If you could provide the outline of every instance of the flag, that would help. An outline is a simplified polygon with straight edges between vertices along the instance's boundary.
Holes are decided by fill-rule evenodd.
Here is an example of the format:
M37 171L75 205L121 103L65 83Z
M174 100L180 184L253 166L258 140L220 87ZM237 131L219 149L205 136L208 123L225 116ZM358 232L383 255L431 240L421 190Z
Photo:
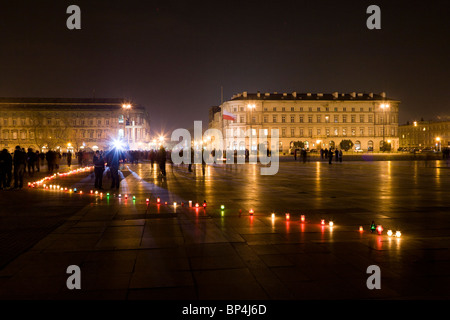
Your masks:
M232 114L233 113L228 112L225 110L223 110L223 119L226 120L230 120L235 121L236 119L236 115Z

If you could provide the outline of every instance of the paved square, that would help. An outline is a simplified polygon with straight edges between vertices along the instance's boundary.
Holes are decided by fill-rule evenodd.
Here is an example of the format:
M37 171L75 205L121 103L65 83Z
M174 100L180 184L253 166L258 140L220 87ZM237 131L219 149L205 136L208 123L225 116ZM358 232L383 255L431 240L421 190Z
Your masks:
M450 298L450 206L449 201L450 169L446 161L432 161L350 161L341 163L281 161L279 174L272 176L261 176L258 165L222 165L208 166L203 176L201 166L196 166L193 173L189 173L186 166L167 166L168 179L160 180L156 166L145 163L125 165L122 170L124 177L119 191L102 190L102 195L89 194L94 185L91 175L86 173L54 179L62 187L83 189L83 194L37 188L1 192L1 240L0 299L127 299L172 300L271 299L278 300L329 299L444 299ZM66 285L68 265L78 265L81 270L81 290L69 290ZM369 290L366 285L369 265L378 265L381 271L381 290ZM383 226L383 235L372 234L369 229L372 221ZM387 237L387 229L402 231L402 238ZM189 200L199 204L200 208L189 207ZM105 177L104 186L109 186L109 179ZM329 220L334 222L332 229L328 224ZM206 199L206 210L201 206ZM155 203L158 196L162 204Z

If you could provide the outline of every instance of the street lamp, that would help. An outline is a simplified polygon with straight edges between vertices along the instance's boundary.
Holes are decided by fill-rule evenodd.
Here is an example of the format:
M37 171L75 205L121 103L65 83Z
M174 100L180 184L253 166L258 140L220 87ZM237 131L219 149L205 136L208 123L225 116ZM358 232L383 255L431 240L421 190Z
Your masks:
M386 149L385 144L385 127L386 119L385 110L390 107L389 104L381 104L380 106L383 110L383 141L383 153Z
M439 137L436 138L437 143L436 144L438 148L437 148L440 153L441 149L441 138Z
M253 121L252 117L253 109L257 108L255 104L248 104L247 107L250 111L250 141L249 146L250 144L250 151L252 147L253 136L253 132L252 125Z
M127 145L129 145L129 135L127 133L127 125L129 125L129 109L130 111L132 107L131 104L127 103L123 103L125 104L122 104L122 109L126 111L126 118L124 122L124 138L126 133L126 137Z

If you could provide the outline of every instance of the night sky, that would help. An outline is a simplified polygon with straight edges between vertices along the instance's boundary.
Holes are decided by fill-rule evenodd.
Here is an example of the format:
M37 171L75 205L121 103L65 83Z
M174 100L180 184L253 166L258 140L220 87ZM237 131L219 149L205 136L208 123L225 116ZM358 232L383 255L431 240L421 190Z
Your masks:
M127 98L148 108L154 133L179 128L192 128L194 120L203 120L206 127L209 107L220 104L221 86L226 101L237 92L335 92L386 92L388 97L400 100L400 123L423 118L430 119L450 113L449 73L450 69L450 13L448 1L259 1L145 1L141 0L89 1L2 1L0 5L0 97L70 97ZM66 28L66 8L72 4L80 5L82 30L71 31ZM366 9L371 3L381 7L382 30L368 30Z

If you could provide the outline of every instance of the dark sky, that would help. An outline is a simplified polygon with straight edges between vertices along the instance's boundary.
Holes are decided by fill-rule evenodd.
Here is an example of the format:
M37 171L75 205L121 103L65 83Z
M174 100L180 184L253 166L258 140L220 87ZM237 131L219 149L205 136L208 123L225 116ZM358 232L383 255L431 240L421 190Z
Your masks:
M95 89L95 97L114 98L128 98L148 107L154 131L193 127L193 120L203 120L206 127L209 107L220 104L220 89L223 85L224 100L241 91L282 92L386 92L389 97L401 100L400 122L449 114L450 26L448 1L380 1L376 0L334 1L150 1L137 0L81 1L1 1L0 3L0 97L92 97ZM72 3L81 7L82 30L71 31L66 28L66 9ZM366 9L371 3L381 7L382 30L368 30Z

